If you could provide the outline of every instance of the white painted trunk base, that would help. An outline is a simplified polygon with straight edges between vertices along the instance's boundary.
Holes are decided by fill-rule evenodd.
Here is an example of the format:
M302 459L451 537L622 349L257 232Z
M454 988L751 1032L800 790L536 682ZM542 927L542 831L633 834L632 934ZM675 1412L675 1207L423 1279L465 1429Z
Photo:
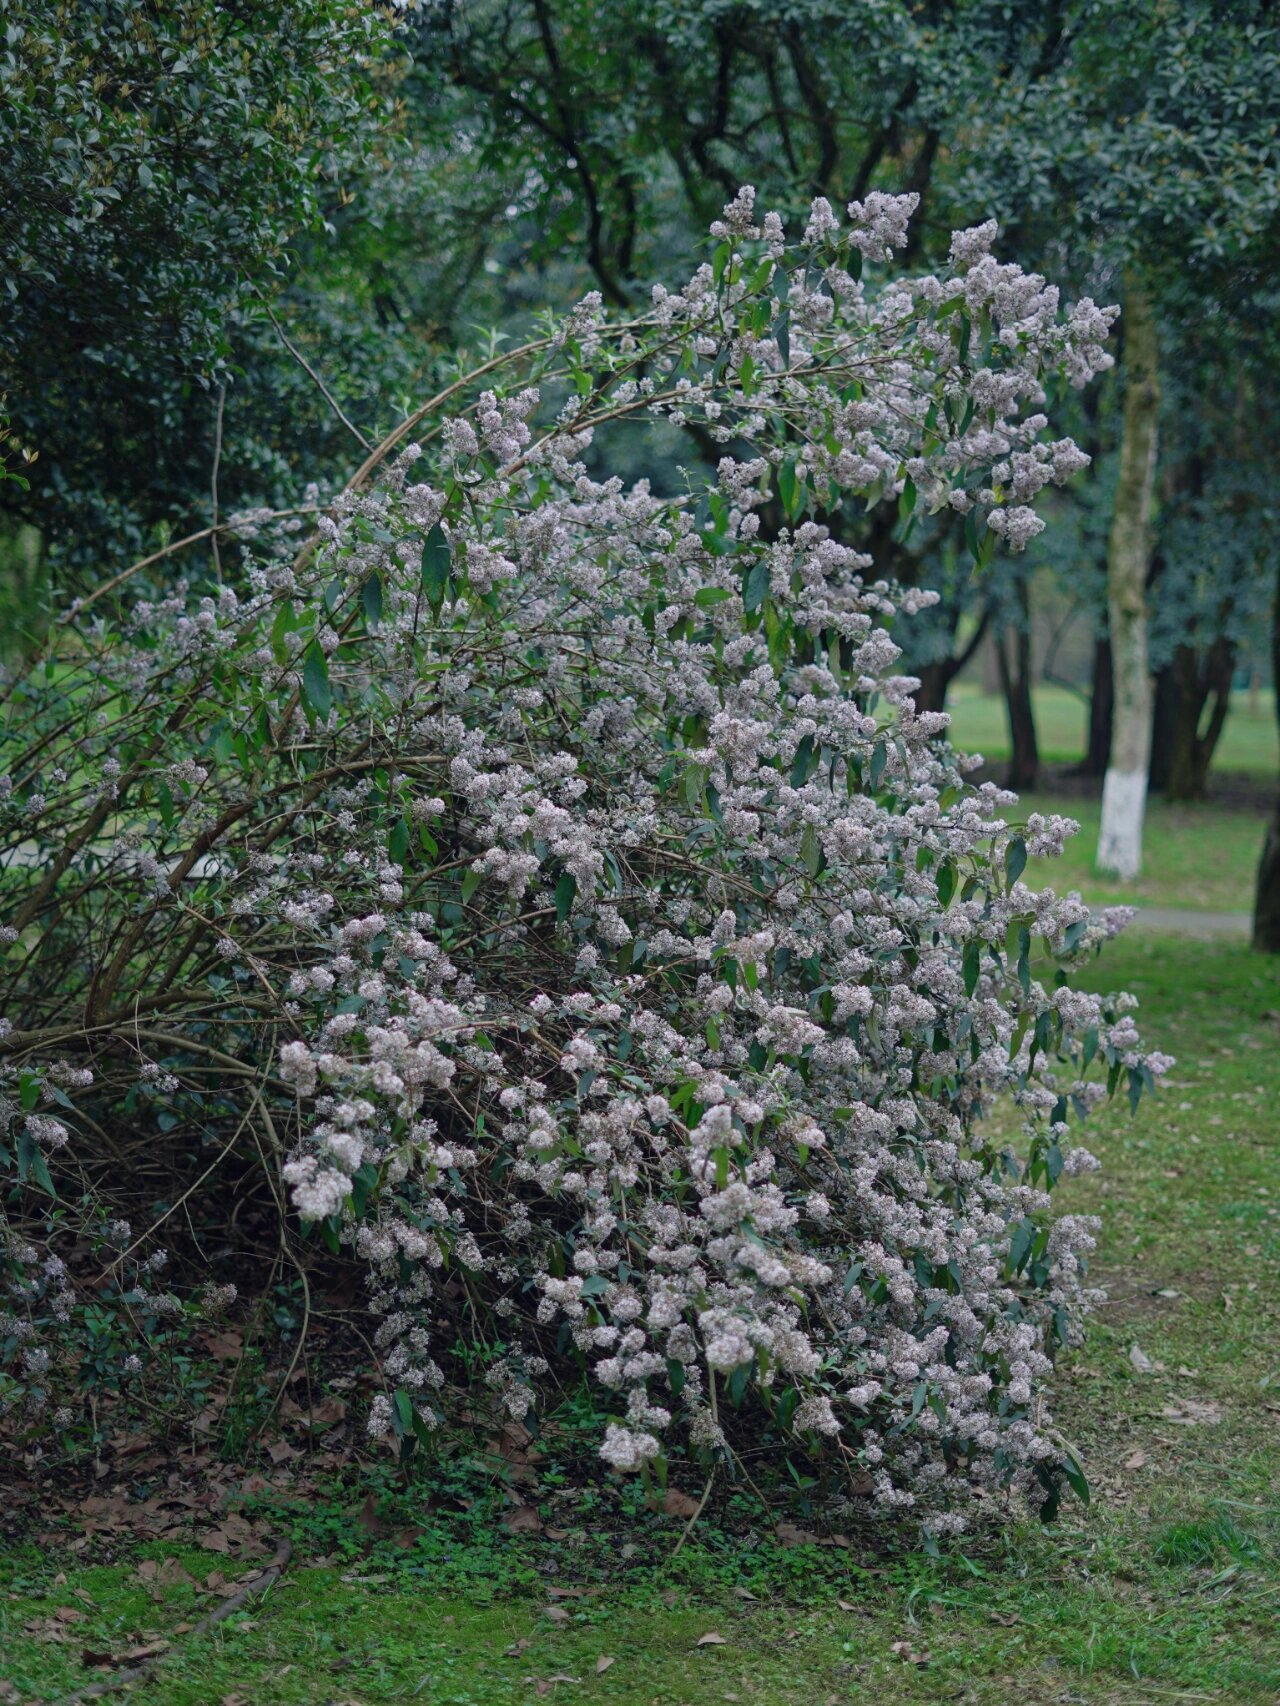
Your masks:
M1141 868L1142 838L1147 790L1147 770L1123 772L1109 767L1104 780L1097 862L1100 870L1128 879L1136 878Z

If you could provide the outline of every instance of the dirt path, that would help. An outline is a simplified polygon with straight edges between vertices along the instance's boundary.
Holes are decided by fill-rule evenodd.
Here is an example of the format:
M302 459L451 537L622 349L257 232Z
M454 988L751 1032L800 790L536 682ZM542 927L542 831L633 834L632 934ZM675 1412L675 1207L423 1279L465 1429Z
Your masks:
M1157 906L1140 906L1129 928L1146 933L1161 933L1201 939L1217 939L1227 937L1248 937L1251 931L1252 918L1250 913L1183 909Z

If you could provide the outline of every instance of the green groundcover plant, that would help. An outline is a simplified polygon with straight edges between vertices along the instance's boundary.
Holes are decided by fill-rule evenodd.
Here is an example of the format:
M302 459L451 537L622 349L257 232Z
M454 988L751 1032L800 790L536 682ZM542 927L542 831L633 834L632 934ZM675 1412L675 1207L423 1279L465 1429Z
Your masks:
M303 1224L361 1262L380 1381L367 1426L411 1448L441 1428L529 1420L574 1381L594 1394L603 1460L659 1479L676 1451L705 1472L765 1439L825 1465L845 1504L914 1508L935 1533L962 1527L974 1496L1010 1483L1049 1503L1081 1470L1050 1424L1041 1387L1054 1350L1079 1333L1093 1222L1049 1213L1052 1185L1093 1162L1069 1130L1120 1084L1136 1099L1167 1063L1141 1052L1128 1001L1074 992L1066 970L1122 922L1022 882L1026 860L1061 848L1065 819L1012 819L1013 795L968 784L941 715L918 713L890 628L931 596L894 590L837 537L846 502L960 511L979 562L1037 533L1036 495L1088 461L1069 440L1046 438L1049 399L1097 374L1112 313L1084 299L1063 313L1055 288L992 255L993 225L957 234L941 275L865 280L903 242L915 198L872 194L842 221L819 199L798 242L743 189L713 228L713 258L637 318L609 319L596 298L436 396L379 450L305 540L300 517L237 516L242 560L221 586L171 585L129 606L130 576L64 613L51 653L7 684L2 794L6 1315L0 1324L6 1425L37 1456L77 1425L86 1393L126 1395L170 1323L233 1300L204 1243L167 1255L195 1199L235 1246L236 1199L266 1189L285 1241ZM723 450L714 477L668 494L608 477L610 444L656 416ZM139 1333L127 1355L86 1353L107 1296ZM154 1226L140 1184L162 1151L184 1212ZM983 1115L1009 1094L1024 1118L1020 1153L986 1134Z

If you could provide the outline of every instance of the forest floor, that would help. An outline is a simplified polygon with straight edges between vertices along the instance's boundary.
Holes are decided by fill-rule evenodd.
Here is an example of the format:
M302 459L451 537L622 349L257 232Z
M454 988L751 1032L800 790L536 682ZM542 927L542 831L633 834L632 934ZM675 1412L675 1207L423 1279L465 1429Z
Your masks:
M0 1701L59 1701L152 1646L164 1654L137 1696L178 1706L358 1706L417 1700L437 1706L506 1706L542 1698L639 1706L956 1702L974 1706L1115 1706L1192 1700L1276 1704L1280 1688L1280 967L1237 943L1140 934L1114 944L1087 981L1136 991L1148 1039L1179 1057L1170 1084L1135 1115L1116 1106L1094 1130L1103 1172L1065 1185L1068 1207L1105 1217L1097 1270L1109 1293L1083 1348L1064 1358L1055 1381L1055 1420L1085 1461L1093 1499L1067 1503L1051 1528L1009 1512L935 1556L859 1536L821 1544L800 1525L776 1531L744 1495L711 1503L676 1558L684 1518L643 1509L637 1488L583 1490L553 1455L539 1466L517 1516L499 1474L455 1463L444 1478L404 1489L389 1471L369 1488L277 1441L250 1471L221 1464L216 1502L146 1456L111 1468L91 1495L56 1496L0 1559ZM235 1589L280 1533L291 1537L294 1557L279 1583L205 1635L194 1624Z

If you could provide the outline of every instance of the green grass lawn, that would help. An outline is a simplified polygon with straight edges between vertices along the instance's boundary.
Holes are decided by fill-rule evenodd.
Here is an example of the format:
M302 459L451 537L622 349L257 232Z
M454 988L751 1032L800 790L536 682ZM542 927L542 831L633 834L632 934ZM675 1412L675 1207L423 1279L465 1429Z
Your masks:
M1214 774L1246 775L1272 781L1280 767L1280 739L1271 694L1236 692L1215 757ZM981 753L993 764L1008 757L1009 743L1005 706L1000 694L984 694L977 683L965 681L952 685L947 704L952 716L952 738L961 750ZM1087 700L1062 688L1041 684L1032 691L1041 759L1053 764L1078 764L1084 750L1087 726Z
M1179 1057L1170 1085L1134 1117L1116 1107L1095 1128L1103 1172L1065 1185L1067 1207L1105 1216L1097 1269L1109 1291L1085 1346L1061 1363L1055 1419L1082 1455L1094 1490L1091 1505L1067 1504L1050 1530L1013 1515L934 1558L857 1542L852 1550L779 1545L745 1503L730 1510L730 1528L710 1512L674 1562L679 1519L637 1515L634 1551L598 1528L570 1488L543 1487L546 1535L509 1535L486 1505L450 1517L425 1488L392 1502L401 1533L375 1541L357 1518L358 1490L291 1506L277 1482L273 1523L292 1528L295 1563L266 1599L198 1641L188 1632L202 1602L191 1577L246 1568L189 1544L134 1545L123 1538L19 1544L0 1565L0 1633L10 1700L57 1700L87 1680L80 1653L168 1637L173 1654L139 1694L170 1706L313 1706L419 1700L437 1706L509 1706L542 1698L633 1706L772 1706L947 1701L979 1706L1113 1706L1199 1700L1274 1706L1280 1691L1280 1140L1280 966L1238 946L1150 936L1120 943L1088 972L1089 984L1134 989L1148 1039Z
M1137 881L1125 882L1098 874L1094 866L1099 830L1100 802L1093 798L1062 798L1045 794L1022 795L1018 814L1058 812L1079 821L1082 831L1068 841L1061 859L1036 861L1029 866L1026 880L1035 888L1052 887L1060 893L1076 888L1091 905L1130 904L1199 910L1252 912L1256 873L1266 831L1266 820L1254 812L1224 807L1211 802L1172 805L1157 796L1149 799L1144 832L1143 869Z

